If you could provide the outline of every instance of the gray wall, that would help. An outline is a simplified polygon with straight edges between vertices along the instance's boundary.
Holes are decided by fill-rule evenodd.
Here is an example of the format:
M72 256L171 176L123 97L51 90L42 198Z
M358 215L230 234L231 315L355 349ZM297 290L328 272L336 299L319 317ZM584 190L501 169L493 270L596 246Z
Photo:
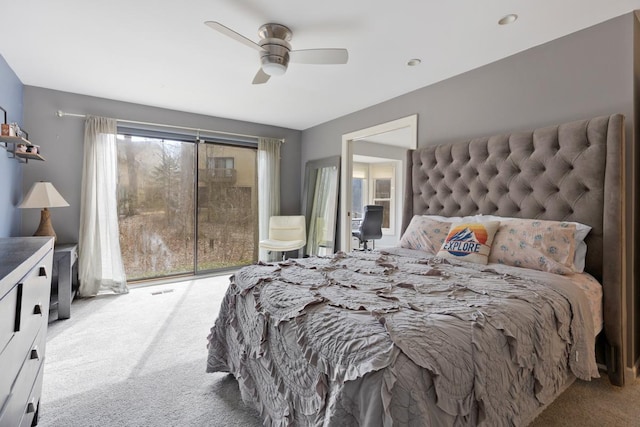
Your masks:
M341 154L341 135L416 113L418 117L418 146L437 144L520 130L530 130L538 127L622 112L626 117L626 174L628 185L627 224L637 224L637 187L632 180L638 163L635 159L633 134L634 112L634 14L630 13L438 83L343 117L303 131L302 138L302 161ZM640 314L636 310L640 304L640 285L634 273L634 258L638 243L632 237L639 234L629 227L629 259L627 273L633 282L628 294L628 333L627 366L631 367L640 356ZM426 60L421 66L430 66Z
M302 161L341 154L341 138L343 134L418 113L418 146L448 142L520 130L529 130L542 126L615 113L624 113L631 123L633 108L632 102L633 64L632 54L633 30L632 14L622 16L438 83L303 131L302 138ZM424 61L421 67L428 67L428 61Z
M300 212L301 173L300 168L300 131L239 121L193 114L87 96L29 86L24 87L24 120L32 142L41 146L46 161L28 165L24 172L23 187L25 191L36 181L51 181L61 194L69 202L70 207L52 209L52 221L60 242L78 242L84 130L84 119L69 117L58 118L55 114L57 110L72 113L87 114L124 119L262 136L266 137L285 138L287 142L282 146L281 191L283 195L281 209L283 214L295 214ZM32 209L24 211L22 229L23 233L33 233L39 222L39 213Z
M16 206L20 202L22 195L22 168L32 166L20 164L16 159L12 159L0 148L0 237L12 237L20 235L21 213ZM23 128L22 112L23 84L0 54L0 104L8 113L7 122L17 122ZM1 115L0 122L5 119Z

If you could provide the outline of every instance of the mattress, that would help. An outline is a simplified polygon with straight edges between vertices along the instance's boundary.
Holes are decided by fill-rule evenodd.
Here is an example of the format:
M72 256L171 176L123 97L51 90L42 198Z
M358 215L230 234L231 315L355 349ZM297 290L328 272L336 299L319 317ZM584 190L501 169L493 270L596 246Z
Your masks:
M234 275L209 338L208 372L231 372L236 377L244 400L259 410L266 425L355 425L524 425L557 396L573 376L586 380L598 376L594 353L593 315L585 292L567 277L504 266L487 266L428 257L422 252L399 249L378 253L353 252L246 267Z

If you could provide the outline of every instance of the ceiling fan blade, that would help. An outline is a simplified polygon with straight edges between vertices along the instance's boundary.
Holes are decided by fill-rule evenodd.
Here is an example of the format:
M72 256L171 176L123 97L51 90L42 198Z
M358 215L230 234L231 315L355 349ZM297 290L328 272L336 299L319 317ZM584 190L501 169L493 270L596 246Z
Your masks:
M310 64L346 64L348 60L348 51L345 49L330 49L316 49L298 50L290 51L290 62Z
M261 67L256 74L253 80L252 84L263 84L267 82L270 78L270 75L266 74Z
M247 46L259 51L263 51L262 47L256 43L240 34L229 28L215 21L206 21L205 24L211 28L231 38Z

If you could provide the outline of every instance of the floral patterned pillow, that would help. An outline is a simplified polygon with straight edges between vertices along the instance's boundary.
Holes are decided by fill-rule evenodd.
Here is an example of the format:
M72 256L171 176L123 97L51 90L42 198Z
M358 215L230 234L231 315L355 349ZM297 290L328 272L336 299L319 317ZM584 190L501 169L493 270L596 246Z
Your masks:
M482 264L487 264L489 255L496 232L500 224L498 221L488 221L486 222L471 222L451 223L449 232L440 250L437 254L438 257L447 258L465 261Z
M450 223L433 220L419 215L415 215L407 228L400 241L400 246L404 248L420 250L435 255L443 243L449 231Z
M489 263L497 263L550 272L557 274L569 274L573 272L573 265L576 247L574 236L576 231L575 225L565 222L523 219L515 219L502 222L495 236L492 249L489 258Z

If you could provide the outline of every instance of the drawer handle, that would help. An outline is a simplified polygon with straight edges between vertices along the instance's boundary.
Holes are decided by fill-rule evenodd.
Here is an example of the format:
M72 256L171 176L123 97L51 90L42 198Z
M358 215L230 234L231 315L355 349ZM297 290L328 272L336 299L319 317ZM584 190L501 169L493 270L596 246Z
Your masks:
M47 273L46 268L45 266L41 266L39 269L39 276L42 277L47 277Z
M34 413L36 409L35 402L33 398L27 405L26 412L28 414Z
M39 355L38 348L37 346L33 348L32 347L30 354L30 359L33 360L39 360L40 356Z
M19 332L21 327L22 307L23 284L22 282L17 285L17 290L16 292L17 296L17 300L15 314L14 328L14 332Z
M41 315L43 314L42 309L42 305L43 304L39 303L34 306L34 310L33 314L36 315Z

